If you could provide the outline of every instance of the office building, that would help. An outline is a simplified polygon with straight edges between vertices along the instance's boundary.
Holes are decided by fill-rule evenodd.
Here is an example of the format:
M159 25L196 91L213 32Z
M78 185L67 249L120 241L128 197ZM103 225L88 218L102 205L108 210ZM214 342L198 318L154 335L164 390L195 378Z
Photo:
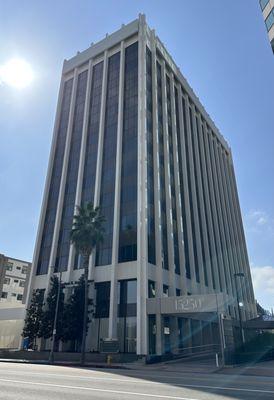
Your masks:
M214 343L219 334L216 315L220 315L237 324L238 316L237 294L243 306L240 312L243 320L255 317L256 310L230 147L219 132L160 40L146 23L144 15L68 60L64 61L52 146L33 262L33 271L29 293L36 289L48 290L51 274L62 272L62 281L75 282L83 272L81 260L70 242L70 232L76 205L91 201L100 207L106 219L104 242L91 257L89 270L90 294L94 299L96 307L95 317L90 325L87 340L87 351L99 351L102 342L106 339L117 341L121 352L130 352L142 355L175 352L182 348Z
M260 4L262 11L268 35L272 49L273 53L274 51L274 0L260 0Z

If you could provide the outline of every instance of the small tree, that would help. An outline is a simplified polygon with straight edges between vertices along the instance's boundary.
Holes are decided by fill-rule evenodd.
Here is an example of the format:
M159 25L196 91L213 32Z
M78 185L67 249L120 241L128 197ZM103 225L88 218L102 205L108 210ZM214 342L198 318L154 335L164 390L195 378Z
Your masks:
M74 287L71 295L66 303L65 303L62 323L63 327L62 332L62 341L73 341L76 343L80 343L82 339L82 332L84 312L85 298L85 282L83 274L79 280ZM88 305L93 307L93 303L91 299L88 299ZM93 308L92 310L89 312L93 312ZM90 321L88 318L88 324Z
M92 252L96 247L100 243L103 241L104 233L104 229L103 225L105 218L101 215L99 206L94 208L92 203L88 202L83 206L77 208L77 213L74 217L73 226L71 232L71 240L79 254L83 257L84 277L85 292L84 297L84 307L83 320L82 333L81 356L81 364L84 365L85 361L85 351L88 316L88 277L89 259Z
M51 277L51 286L46 299L45 308L43 314L41 326L39 333L39 336L47 339L52 337L56 306L57 296L58 294L59 278L55 275ZM59 302L57 321L56 338L58 340L60 340L62 336L62 323L64 304L64 295L62 291L61 292Z
M30 345L36 347L36 340L39 335L41 328L42 321L43 317L43 300L44 294L42 290L34 290L32 296L30 305L28 309L27 309L22 336L26 338L28 337Z

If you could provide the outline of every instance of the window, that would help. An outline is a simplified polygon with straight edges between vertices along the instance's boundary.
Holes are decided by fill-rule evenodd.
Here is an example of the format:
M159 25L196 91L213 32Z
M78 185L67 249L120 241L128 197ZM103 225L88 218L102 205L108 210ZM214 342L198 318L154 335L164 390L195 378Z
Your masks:
M163 288L163 295L164 297L168 297L169 293L169 289L168 285L165 285L164 283Z
M18 279L14 279L14 283L18 283L20 281Z
M96 303L95 318L108 318L109 316L110 293L110 282L100 282L102 283L97 283L95 287L96 289Z
M273 8L267 17L265 21L266 26L268 31L271 29L274 23L274 8Z
M23 297L23 295L22 294L18 294L17 296L17 300L20 301L22 301Z
M10 284L10 278L5 278L4 280L4 284Z
M18 295L15 293L11 293L12 298L13 297L16 297Z
M181 290L177 288L176 291L176 296L181 296Z
M6 270L11 271L12 271L13 267L13 263L7 263Z
M119 317L133 317L137 315L137 281L135 280L121 280L123 281L119 281L119 288L118 286L119 293L118 297L119 305Z
M17 270L21 270L21 267L19 266L16 267Z
M8 294L7 292L2 292L1 298L2 298L6 299Z
M269 2L269 0L260 0L260 5L262 10L264 10L264 9Z
M22 274L27 274L28 270L28 267L22 267Z
M150 298L154 298L156 297L155 282L151 280L149 280L148 283L148 297Z
M24 287L25 285L25 281L20 281L19 285L20 287Z

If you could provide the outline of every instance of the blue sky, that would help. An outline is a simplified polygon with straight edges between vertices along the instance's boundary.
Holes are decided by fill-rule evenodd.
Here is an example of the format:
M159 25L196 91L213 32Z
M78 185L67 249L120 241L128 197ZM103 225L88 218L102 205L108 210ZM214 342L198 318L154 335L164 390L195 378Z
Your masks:
M47 166L59 84L63 59L69 58L105 36L119 28L121 24L129 22L137 17L139 12L145 12L148 22L164 43L206 109L232 148L250 261L253 268L254 282L257 298L267 307L274 306L274 188L273 180L274 162L274 59L268 39L258 0L175 0L168 2L164 0L102 0L30 1L2 0L0 16L0 65L15 56L24 58L31 64L35 73L35 80L29 87L19 91L2 84L0 90L0 252L14 257L31 260L33 252Z

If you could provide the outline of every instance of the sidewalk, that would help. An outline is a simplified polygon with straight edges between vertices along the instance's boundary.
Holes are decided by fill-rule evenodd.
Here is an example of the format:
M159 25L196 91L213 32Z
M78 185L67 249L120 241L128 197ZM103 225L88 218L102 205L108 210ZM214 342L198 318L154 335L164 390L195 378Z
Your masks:
M232 375L244 375L259 376L263 376L274 377L274 360L270 361L267 361L261 362L251 365L245 365L230 367L225 367L219 370L218 373Z

